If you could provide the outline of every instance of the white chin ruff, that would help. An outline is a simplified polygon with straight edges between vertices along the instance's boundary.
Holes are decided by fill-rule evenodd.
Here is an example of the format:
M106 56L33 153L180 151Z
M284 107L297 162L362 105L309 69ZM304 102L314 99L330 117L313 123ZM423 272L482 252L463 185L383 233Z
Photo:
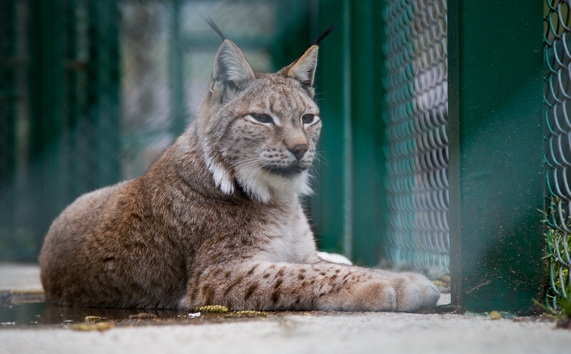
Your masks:
M247 194L252 198L260 201L266 203L276 198L280 199L285 197L292 196L310 195L312 191L309 185L309 177L307 169L294 176L286 177L264 171L258 168L252 168L251 166L243 168L238 167L236 173L237 180Z

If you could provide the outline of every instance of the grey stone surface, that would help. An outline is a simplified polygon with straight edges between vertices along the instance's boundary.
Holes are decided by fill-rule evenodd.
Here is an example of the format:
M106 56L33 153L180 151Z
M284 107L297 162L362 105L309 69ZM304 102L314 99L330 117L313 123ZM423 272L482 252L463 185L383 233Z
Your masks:
M239 322L152 326L124 327L119 326L105 331L77 332L66 326L0 327L0 353L253 353L268 353L272 354L289 353L456 353L571 353L571 330L555 329L554 323L531 318L491 320L487 317L466 315L441 314L371 313L336 313L313 314L303 313L281 316L270 316ZM5 290L13 286L22 289L32 289L39 285L37 267L0 265L0 289Z

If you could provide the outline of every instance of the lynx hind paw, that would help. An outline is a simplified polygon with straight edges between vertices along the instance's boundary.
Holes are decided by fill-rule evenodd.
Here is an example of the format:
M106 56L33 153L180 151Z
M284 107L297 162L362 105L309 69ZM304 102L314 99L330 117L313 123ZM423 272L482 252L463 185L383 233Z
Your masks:
M322 260L328 262L339 264L353 265L351 264L353 264L349 259L342 255L334 253L322 252L317 252L318 257Z
M412 273L403 273L396 276L392 283L397 294L397 305L396 310L402 312L412 312L422 309L435 307L440 297L440 291L436 285L423 275Z

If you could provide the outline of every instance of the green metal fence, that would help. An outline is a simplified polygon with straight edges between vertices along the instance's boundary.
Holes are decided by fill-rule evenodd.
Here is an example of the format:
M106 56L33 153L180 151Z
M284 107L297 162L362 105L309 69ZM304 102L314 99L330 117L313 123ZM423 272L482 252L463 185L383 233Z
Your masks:
M1 178L0 191L0 260L35 260L44 234L51 220L72 200L80 194L106 184L112 183L120 179L119 150L119 70L118 25L119 13L114 1L22 1L1 1L2 22L0 67L2 86L2 143L7 146L0 151Z
M567 188L570 124L567 120L569 51L567 47L569 1L521 2L516 6L505 1L385 0L244 0L240 1L160 0L19 0L0 3L0 260L35 260L49 222L75 197L89 190L141 174L188 123L207 86L213 57L219 42L201 16L212 17L245 52L257 71L275 70L299 56L322 29L336 23L337 28L321 46L316 85L324 124L316 173L315 196L306 202L321 248L347 254L359 264L410 268L438 275L451 272L453 303L473 311L504 310L526 312L548 283L550 303L569 296L568 216L571 193ZM550 257L548 282L545 277L545 249ZM541 220L548 215L547 234Z
M0 2L0 256L0 260L35 261L48 226L63 208L81 194L97 188L141 175L146 169L188 124L207 87L212 68L212 60L220 41L205 22L202 16L213 17L243 49L254 67L261 71L270 71L287 64L305 50L310 42L309 28L310 5L304 1L251 0L247 1L115 0L20 0Z
M548 269L549 277L546 298L548 304L555 310L561 309L564 303L570 301L571 297L571 161L571 11L569 1L546 0L545 6L544 29L544 58L545 64L544 85L545 153L547 169L546 178L548 197L548 205L546 211L546 239L549 265Z
M427 271L436 276L449 273L449 232L447 219L448 205L448 140L446 130L448 116L447 107L447 14L446 1L419 0L415 1L393 1L388 3L385 13L387 40L386 46L387 90L388 109L386 122L387 146L387 188L389 215L386 252L390 261L397 266L405 265L421 271Z
M542 116L543 86L543 44L541 40L543 4L539 1L520 2L515 7L512 2L484 0L479 2L453 1L448 2L449 132L449 177L450 199L449 215L452 292L453 302L473 311L486 311L497 309L528 312L534 299L539 297L545 284L544 246L542 214L545 192Z
M311 202L312 219L321 247L329 251L342 252L358 264L377 265L386 259L384 246L387 232L385 180L385 159L383 151L386 141L383 118L386 112L385 90L382 79L385 74L383 47L385 39L385 29L382 19L385 2L374 0L351 1L347 0L318 0L311 13L317 13L316 23L312 28L325 28L331 24L336 24L336 28L320 48L320 56L316 79L317 97L324 123L320 144L321 160L316 171L315 196Z

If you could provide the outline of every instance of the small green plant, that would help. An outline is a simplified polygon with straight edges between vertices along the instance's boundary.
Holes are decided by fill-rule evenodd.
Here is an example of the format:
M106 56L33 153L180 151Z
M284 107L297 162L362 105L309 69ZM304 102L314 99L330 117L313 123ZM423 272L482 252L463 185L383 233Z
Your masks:
M552 316L556 319L560 320L571 319L571 299L556 299L554 306L552 301L547 300L545 305L538 301L533 299L534 304L538 307Z
M569 299L565 299L565 301L561 301L559 305L561 308L562 313L567 317L565 318L571 318L571 299L567 298Z
M571 318L571 277L570 273L571 263L570 255L571 247L571 233L566 232L566 230L571 230L571 221L569 216L566 212L567 209L564 204L559 198L552 196L547 211L541 211L544 216L546 248L547 271L549 275L548 285L548 289L546 293L545 305L539 304L536 300L536 304L558 319L567 319Z

